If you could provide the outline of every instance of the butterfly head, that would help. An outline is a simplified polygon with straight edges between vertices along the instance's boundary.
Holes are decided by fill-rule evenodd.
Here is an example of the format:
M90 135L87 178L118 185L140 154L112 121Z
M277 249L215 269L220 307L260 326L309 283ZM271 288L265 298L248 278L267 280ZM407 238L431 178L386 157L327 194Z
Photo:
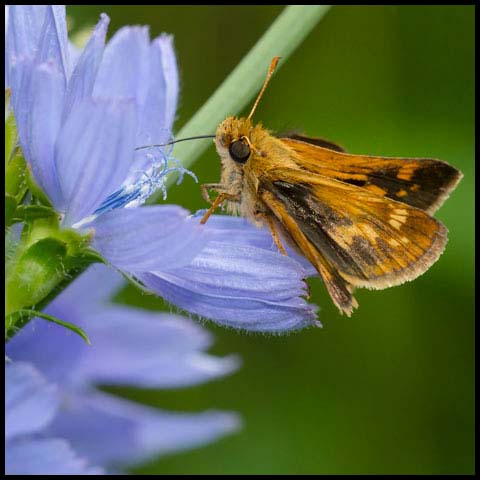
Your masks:
M217 150L222 159L229 159L237 164L242 165L247 162L252 152L252 145L251 141L252 125L250 119L244 118L239 118L231 116L226 118L223 122L219 124L216 134L215 142Z

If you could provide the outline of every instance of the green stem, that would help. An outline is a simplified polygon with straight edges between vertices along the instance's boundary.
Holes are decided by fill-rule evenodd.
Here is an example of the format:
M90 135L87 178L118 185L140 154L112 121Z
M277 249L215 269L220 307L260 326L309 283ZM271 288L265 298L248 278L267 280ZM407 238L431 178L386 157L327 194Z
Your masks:
M236 114L243 109L259 90L265 79L266 72L271 61L274 56L282 57L279 67L283 64L309 33L328 11L331 6L325 5L292 5L285 8L262 37L209 99L177 134L177 139L196 135L214 133L218 124L227 116ZM212 139L178 143L172 153L187 169L212 143ZM167 186L173 183L175 176L169 176ZM157 192L149 199L149 203L159 197Z

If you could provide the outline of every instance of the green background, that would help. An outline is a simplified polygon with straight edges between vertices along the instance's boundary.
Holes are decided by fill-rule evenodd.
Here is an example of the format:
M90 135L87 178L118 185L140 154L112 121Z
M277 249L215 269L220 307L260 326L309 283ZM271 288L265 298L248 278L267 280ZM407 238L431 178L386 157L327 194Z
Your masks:
M334 6L275 76L254 117L273 130L299 128L308 134L334 140L353 153L440 158L461 169L466 176L436 216L449 227L449 242L443 256L427 273L411 283L383 291L358 290L356 296L361 306L350 319L339 315L318 278L311 281L313 302L321 306L320 318L325 328L279 337L238 333L208 324L218 340L212 352L219 354L239 353L244 366L233 376L198 387L168 391L111 390L158 407L181 411L199 411L210 408L238 411L245 420L242 431L199 449L154 460L134 470L139 473L202 474L327 474L473 473L474 467L474 6ZM125 24L150 24L152 37L163 31L174 34L180 72L181 94L175 131L203 104L282 10L279 6L74 6L67 8L74 32L97 21L99 13L105 11L111 18L110 35ZM194 210L205 207L198 185L187 178L181 187L171 188L168 200ZM219 176L219 160L212 146L192 167L201 182L215 182ZM166 308L161 300L142 296L129 286L119 299L152 308ZM197 134L213 133L211 127Z

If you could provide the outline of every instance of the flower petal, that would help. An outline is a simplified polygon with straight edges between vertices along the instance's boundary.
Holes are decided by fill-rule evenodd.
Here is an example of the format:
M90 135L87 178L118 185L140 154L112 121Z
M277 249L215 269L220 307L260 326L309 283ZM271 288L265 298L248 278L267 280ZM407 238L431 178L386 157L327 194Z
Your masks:
M208 231L215 241L244 245L248 245L272 251L278 253L278 249L273 240L269 229L265 226L260 228L254 225L245 218L226 215L212 215L209 219L206 225ZM284 241L283 243L289 256L299 262L305 268L307 277L318 275L317 271L309 261L302 255L292 248Z
M37 62L42 63L48 61L53 61L56 66L61 72L64 78L65 86L70 76L70 62L66 18L65 5L50 5L46 8L44 21L40 35L37 56Z
M55 159L59 181L65 202L60 208L66 212L64 226L70 226L92 214L107 196L117 190L124 179L132 158L136 125L136 111L132 101L85 100L72 111L60 132L55 151Z
M91 347L87 346L81 338L59 325L46 321L41 318L34 318L5 345L7 356L18 361L31 362L51 381L66 385L78 382L76 373L80 359ZM115 270L102 265L93 265L81 275L56 297L46 308L45 312L79 326L90 332L92 313L107 304L111 296L125 283L121 275Z
M36 317L30 321L27 325L10 340L6 346L6 354L15 361L30 362L36 366L49 381L61 383L67 385L74 380L74 374L75 368L88 345L77 335L63 327ZM70 305L70 309L55 309L53 304L45 312L54 315L64 320L80 325L77 309ZM76 303L80 302L77 298Z
M115 267L131 272L147 270L170 268L188 263L203 247L208 238L198 220L190 218L187 211L178 206L170 205L163 205L113 210L101 215L91 223L95 233L92 246L96 249Z
M189 265L166 271L159 271L138 274L138 278L149 288L175 305L187 311L192 312L231 327L256 331L280 332L299 329L309 325L317 325L314 307L306 303L302 296L306 294L306 286L302 279L305 277L305 271L301 265L293 259L267 250L249 246L211 241L194 259Z
M111 298L121 287L127 285L122 276L114 269L101 264L95 264L91 266L64 290L50 304L47 308L51 314L56 316L60 311L67 312L75 304L75 309L81 312L88 312L95 309L99 306L108 304ZM80 319L82 326L86 324ZM54 307L55 313L49 308ZM81 301L88 298L88 302Z
M62 203L62 199L54 163L54 144L60 128L61 116L65 86L63 76L53 63L45 63L37 65L26 59L12 62L11 76L12 90L12 100L19 136L20 143L26 159L31 166L35 178L56 207Z
M10 439L19 435L37 432L50 423L56 411L59 403L55 386L48 384L44 377L30 364L21 362L15 362L5 364L5 407L6 411L5 424L5 438Z
M149 312L144 310L110 305L110 307L89 315L87 329L93 346L86 348L80 363L75 370L76 379L87 384L129 385L146 388L166 388L181 387L205 382L229 374L239 366L239 360L233 356L221 358L210 355L202 351L209 347L213 340L207 331L194 322L174 315Z
M154 40L149 48L149 64L148 85L145 99L141 104L141 111L137 141L137 146L149 144L158 144L167 140L173 125L178 96L178 74L172 36L162 35Z
M88 467L86 461L77 457L75 453L66 441L61 439L39 439L35 440L23 439L7 444L5 451L5 470L7 474L16 475L98 475L103 473L102 469L95 467Z
M108 43L98 74L94 90L94 96L109 96L114 95L134 97L139 109L139 123L137 131L136 146L142 146L163 143L170 138L178 97L178 76L172 38L166 35L160 36L150 44L148 31L147 27L126 27L119 30ZM147 149L135 152L135 160L132 164L129 177L135 180L138 176L138 171L146 171L151 164L158 161Z
M34 318L6 344L6 354L14 360L33 363L50 381L67 385L76 382L76 373L81 357L92 348L84 343L82 339L63 327L39 318ZM90 333L91 319L92 312L106 305L113 294L121 285L125 283L121 275L115 270L102 265L93 265L66 288L45 308L47 313L77 325L85 329Z
M83 99L92 95L97 73L103 54L106 34L110 20L106 14L101 14L101 18L94 30L80 57L76 63L75 68L68 84L65 105L63 115L65 120L74 106Z
M136 141L136 147L161 144L170 140L178 99L178 73L172 37L164 34L155 39L149 47L148 72L146 76L147 82L145 98L138 96L140 112ZM135 152L135 160L130 171L129 178L135 179L138 175L137 171L146 171L151 164L156 161L154 156L157 150L143 149Z
M94 97L124 97L135 98L139 106L144 103L147 92L147 82L149 54L149 38L148 27L140 27L125 27L118 30L111 39L105 49L102 62L99 69L94 89Z
M8 11L8 24L6 24L5 55L6 78L5 87L11 86L10 75L10 71L12 60L27 59L33 60L36 56L40 42L40 38L45 18L46 6L20 5L10 5Z
M164 34L154 40L151 49L154 51L160 50L161 55L163 75L165 80L165 87L166 93L165 97L164 124L166 128L171 129L175 118L175 114L177 106L179 86L178 71L173 44L173 36Z
M169 413L137 404L105 394L97 394L82 398L77 396L75 404L71 403L55 420L52 429L57 435L67 438L75 449L96 464L105 465L119 462L124 463L144 460L153 455L190 448L212 441L239 428L240 422L238 417L235 413L211 411L195 414Z

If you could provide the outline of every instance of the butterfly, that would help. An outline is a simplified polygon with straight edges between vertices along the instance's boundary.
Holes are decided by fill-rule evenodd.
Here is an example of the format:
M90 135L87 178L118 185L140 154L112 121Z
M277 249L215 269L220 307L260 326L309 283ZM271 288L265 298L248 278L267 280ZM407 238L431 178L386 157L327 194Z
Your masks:
M251 118L280 58L276 56L272 61L265 81L248 117L242 118L230 116L218 125L214 141L222 166L220 182L202 185L202 195L212 205L200 221L205 223L218 206L224 205L229 213L242 215L258 226L267 225L280 252L287 254L284 243L294 248L313 264L323 281L332 300L341 312L350 316L358 304L353 295L354 288L383 289L415 279L435 263L444 250L447 240L447 228L432 216L455 188L463 174L444 161L422 158L399 158L350 154L332 142L297 134L276 136L260 124L254 125ZM208 190L216 191L218 195L212 202Z

